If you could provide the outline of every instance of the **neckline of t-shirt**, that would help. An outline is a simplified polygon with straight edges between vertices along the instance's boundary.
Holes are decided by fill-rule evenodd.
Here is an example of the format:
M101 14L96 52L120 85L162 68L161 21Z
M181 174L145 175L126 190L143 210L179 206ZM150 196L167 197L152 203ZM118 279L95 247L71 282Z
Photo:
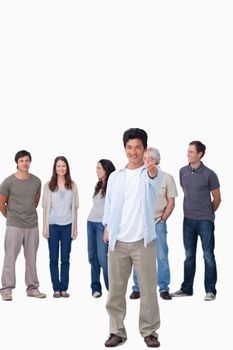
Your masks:
M17 173L13 174L13 175L16 180L23 181L27 181L31 179L31 175L29 172L29 177L26 179L22 179L17 177L16 174Z
M136 171L140 172L142 169L143 167L144 169L144 165L140 166L139 168L133 169L126 168L126 171L133 172L138 172Z

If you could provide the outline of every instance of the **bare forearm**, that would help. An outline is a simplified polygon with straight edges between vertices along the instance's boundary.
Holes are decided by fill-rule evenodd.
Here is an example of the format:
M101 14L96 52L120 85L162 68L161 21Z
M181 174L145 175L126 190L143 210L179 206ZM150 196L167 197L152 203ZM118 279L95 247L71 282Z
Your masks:
M212 203L212 207L214 213L218 208L220 204L221 200L213 200Z
M7 215L7 209L6 205L0 205L0 211L5 218Z
M35 206L37 209L38 203L39 205L40 196L40 192L36 194L35 199Z
M213 189L211 193L212 195L212 207L214 213L218 208L221 202L221 197L220 190L218 189L214 189L214 191Z
M171 214L173 210L172 208L172 210L168 210L168 209L167 207L163 213L162 218L162 220L166 221L169 217Z
M168 219L172 212L175 206L175 203L174 198L172 198L168 200L168 204L164 211L161 219L165 221Z

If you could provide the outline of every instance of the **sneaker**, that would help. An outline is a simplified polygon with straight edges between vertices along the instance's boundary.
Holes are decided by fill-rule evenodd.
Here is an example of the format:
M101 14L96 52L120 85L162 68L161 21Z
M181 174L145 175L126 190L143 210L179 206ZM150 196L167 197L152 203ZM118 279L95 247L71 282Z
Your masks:
M145 337L144 340L148 347L158 347L160 346L160 342L158 341L157 337L151 334L151 335Z
M170 295L168 291L163 291L165 292L160 292L160 297L165 300L171 300L172 298L171 293Z
M102 296L102 293L98 291L94 291L92 294L92 295L94 298L98 298Z
M2 293L2 300L5 301L12 301L12 299L13 299L11 294L9 293Z
M30 291L29 291L27 295L30 297L41 298L46 298L46 294L40 292L39 290L35 289Z
M54 298L60 298L61 296L61 295L60 291L55 291L53 295Z
M140 297L140 292L138 291L133 291L130 295L130 299L134 299L132 300L136 299L139 299Z
M126 338L123 338L119 336L114 334L110 334L110 336L107 340L104 345L107 347L114 347L119 346L117 345L124 343L122 342L126 341Z
M66 298L70 297L70 294L65 291L62 291L61 293L61 297Z
M216 296L211 292L208 292L205 297L204 300L206 301L210 301L215 300Z
M186 293L181 290L179 290L173 293L171 293L171 296L174 297L182 297L191 296L191 295Z

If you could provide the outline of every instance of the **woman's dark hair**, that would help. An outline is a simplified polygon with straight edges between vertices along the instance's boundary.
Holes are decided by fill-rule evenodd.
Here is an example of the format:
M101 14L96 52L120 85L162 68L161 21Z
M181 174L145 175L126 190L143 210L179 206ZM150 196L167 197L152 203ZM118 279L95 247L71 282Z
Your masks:
M51 179L49 183L49 189L53 192L58 189L57 179L58 177L56 171L56 167L57 163L60 159L62 161L66 164L67 170L65 176L65 188L69 190L73 189L72 188L72 183L73 183L71 178L69 165L67 159L63 156L59 156L55 158L53 166L53 173Z
M106 191L108 179L110 175L115 169L115 167L111 161L107 159L102 159L97 162L100 163L102 167L105 171L106 173L106 177L104 182L101 180L98 181L95 187L94 195L93 196L97 195L101 189L102 198L103 197L104 197L106 193Z
M193 141L188 144L190 145L194 145L196 149L197 154L198 153L202 152L202 154L201 159L204 155L206 150L206 147L202 142L198 141Z
M29 152L25 150L20 150L22 151L18 151L15 156L15 162L18 163L18 159L23 157L28 156L29 158L31 163L32 157L31 159L31 155L30 152Z
M127 130L126 130L123 135L123 139L124 147L126 147L126 144L129 140L134 139L140 139L142 142L145 149L147 148L147 141L148 137L146 132L142 129L136 128L131 128Z

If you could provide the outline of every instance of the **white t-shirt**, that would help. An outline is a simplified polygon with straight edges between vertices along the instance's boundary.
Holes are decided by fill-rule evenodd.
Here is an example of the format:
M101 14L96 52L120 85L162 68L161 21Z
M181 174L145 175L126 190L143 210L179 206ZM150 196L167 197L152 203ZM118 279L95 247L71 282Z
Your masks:
M126 168L125 191L125 197L122 214L118 236L117 235L117 240L124 242L135 242L139 240L144 238L144 227L142 209L143 211L140 193L140 177L139 175L141 171L142 167L132 170Z

